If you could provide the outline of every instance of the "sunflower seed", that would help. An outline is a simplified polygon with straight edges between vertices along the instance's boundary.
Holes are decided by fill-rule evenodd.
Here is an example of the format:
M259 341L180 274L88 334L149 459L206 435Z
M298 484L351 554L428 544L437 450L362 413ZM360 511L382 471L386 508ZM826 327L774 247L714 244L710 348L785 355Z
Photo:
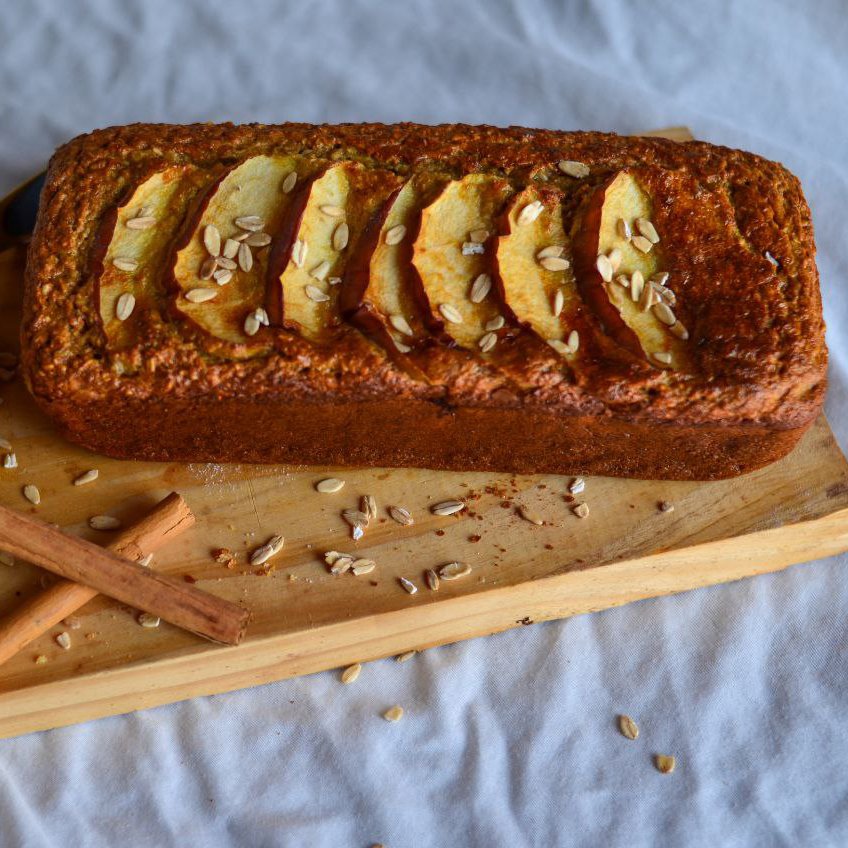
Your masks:
M780 267L780 263L773 255L770 251L765 251L764 256L772 265L776 267Z
M678 320L669 327L669 331L676 337L682 340L688 340L689 336L687 328Z
M417 651L411 650L395 656L396 662L403 663L411 659L416 655Z
M18 467L16 455L14 452L11 452L6 455L3 460L3 467L7 469L13 469Z
M614 272L616 272L620 266L623 256L621 250L618 248L612 248L607 255L608 258Z
M55 640L58 645L65 650L69 650L71 647L71 640L70 636L67 632L63 631L55 636Z
M345 481L337 478L327 478L318 482L315 487L318 492L323 493L335 493L341 490L345 486Z
M641 235L646 238L653 244L659 243L660 238L655 227L652 222L648 219L641 217L636 219L636 227Z
M596 267L604 282L610 282L613 276L614 270L609 258L606 255L602 254L596 258Z
M652 283L654 283L660 286L664 286L666 285L670 275L668 271L661 271L653 274L650 279Z
M431 507L431 512L436 515L441 516L448 516L462 511L466 509L467 505L465 502L458 500L447 500L436 504Z
M247 242L243 242L239 245L238 252L238 264L242 271L246 272L250 272L253 266L253 256L250 247Z
M206 249L211 256L218 257L221 251L221 237L218 228L213 224L207 224L204 229L203 234L203 242Z
M618 723L621 734L631 740L636 740L639 735L639 728L635 721L629 716L623 714L618 716Z
M547 270L552 271L562 271L568 269L570 266L570 261L561 257L544 257L538 261L540 265Z
M463 318L460 312L454 306L444 303L446 304L440 304L438 308L442 316L448 321L452 323L463 323Z
M391 506L388 511L391 518L399 524L403 526L408 526L414 524L414 520L408 510L402 507Z
M227 238L222 249L221 254L224 258L231 259L235 258L235 257L238 252L241 242L233 238Z
M76 477L73 481L73 486L81 486L93 482L99 478L99 469L91 469Z
M331 263L327 260L324 260L316 266L309 272L312 277L322 282L326 277L331 267Z
M155 217L151 216L137 216L139 217L130 218L125 221L125 226L130 229L137 230L144 230L149 229L155 226L157 222Z
M575 495L580 493L584 491L585 487L585 479L581 477L577 477L569 484L568 489L571 494Z
M619 274L613 279L616 283L624 288L629 288L630 284L630 278L625 274Z
M160 618L152 614L145 612L143 612L138 615L137 620L141 626L150 629L159 627L160 623Z
M561 355L565 355L570 352L567 345L562 341L558 339L548 339L546 343L555 350Z
M349 225L345 222L341 222L335 229L332 236L332 243L334 250L341 251L345 249L348 243L349 237Z
M565 301L565 297L564 290L560 288L556 292L554 296L552 310L555 317L559 317L564 309Z
M392 340L396 348L400 353L407 354L411 352L413 348L397 339L393 338Z
M659 299L653 286L648 284L643 287L639 303L641 311L647 312Z
M309 284L305 286L306 295L309 299L317 303L330 301L329 295L314 285Z
M492 280L490 276L484 272L477 276L472 285L469 297L473 303L481 303L488 295L492 287Z
M414 336L414 332L406 319L403 315L394 314L389 316L389 322L394 328L403 334L409 336Z
M345 214L345 209L335 205L326 204L319 206L320 212L328 217L337 218L342 218Z
M482 353L486 353L492 350L498 342L498 338L495 332L487 332L478 340L478 345Z
M676 765L676 761L674 756L662 755L659 754L654 756L655 765L658 771L665 774L673 773Z
M572 508L572 512L579 518L583 518L587 517L589 513L589 509L588 505L584 502L576 505Z
M483 227L469 231L468 240L474 243L484 243L489 237L489 231Z
M628 221L623 218L619 218L616 225L617 232L623 239L630 240L632 236L632 230Z
M399 577L398 580L400 584L405 591L411 595L417 593L418 590L416 585L411 581L403 577Z
M402 707L398 705L394 705L384 712L383 716L387 721L396 722L400 720L404 716L404 711Z
M542 201L536 200L524 205L517 218L518 225L525 225L534 222L540 215L544 208Z
M399 244L405 238L407 230L406 226L402 224L394 226L387 230L385 236L385 243L390 246Z
M261 565L281 551L284 546L284 537L280 535L274 535L264 544L254 550L250 556L249 561L250 565Z
M250 233L243 243L255 248L261 248L271 244L272 238L269 234L259 231L261 232L256 232Z
M283 192L287 194L292 191L297 181L298 177L296 171L291 171L283 180L281 186Z
M550 245L536 252L536 257L537 261L547 258L555 258L562 257L565 251L564 247L557 245Z
M152 216L153 212L153 207L145 205L140 207L137 212L135 218L143 217L148 217Z
M357 680L360 675L362 667L360 663L356 663L344 669L341 674L340 679L343 684L350 684Z
M113 266L120 270L127 272L132 272L138 269L138 262L129 258L119 257L115 257L112 261Z
M653 352L650 356L658 362L665 365L670 365L672 360L671 353L663 351Z
M261 325L266 327L270 325L269 317L266 310L262 307L258 307L253 313L257 320Z
M526 507L522 505L519 508L519 515L528 522L537 526L543 526L544 522L542 518L536 515Z
M471 242L464 242L462 245L461 252L463 256L472 255L481 255L485 253L485 245L481 243Z
M245 335L252 337L260 330L260 323L255 314L256 313L250 313L245 319L243 327Z
M631 244L640 251L647 254L651 251L653 244L650 240L643 236L634 236L631 240Z
M637 270L632 273L630 281L630 291L632 302L639 302L643 293L644 283L644 275L639 271Z
M454 561L443 566L439 569L438 576L443 580L449 581L462 578L470 574L472 570L470 565L462 562Z
M233 260L222 255L222 256L215 257L215 262L218 267L227 270L233 271L238 267L237 263Z
M654 315L664 324L670 327L676 323L676 318L672 310L663 302L660 301L653 304L651 308Z
M330 573L337 576L345 573L349 571L354 562L354 558L350 556L341 556L333 562L329 569Z
M505 324L505 320L503 316L498 315L487 322L484 328L487 331L495 331L503 328Z
M234 242L240 243L245 241L253 234L249 231L241 231L230 237Z
M122 524L120 520L112 516L106 515L96 515L89 518L88 524L92 529L105 531L114 530L120 528Z
M302 268L305 262L308 250L308 245L304 240L297 239L292 246L291 255L291 259L295 266L299 268Z
M213 275L217 268L217 261L216 257L207 257L201 265L198 275L201 280L207 280L212 279Z
M254 215L236 217L234 224L240 229L251 232L255 232L263 230L265 226L265 222L261 217Z
M558 164L559 169L564 173L575 178L584 178L589 175L590 171L589 167L583 163L571 160L561 160Z
M231 270L225 268L221 268L213 273L213 278L218 285L221 286L227 285L232 279L233 274Z
M429 589L433 591L438 591L440 585L440 581L439 577L435 571L431 569L427 569L424 576L425 582Z
M577 330L572 330L569 334L567 340L567 353L573 354L577 352L579 348L579 334Z
M24 486L22 491L25 498L33 504L36 505L40 504L41 498L39 489L34 484L28 484Z
M202 303L214 299L218 294L218 290L209 288L195 288L184 293L185 300L195 303Z
M136 303L134 294L128 292L124 292L119 297L116 303L115 316L120 321L125 321L132 313Z
M360 510L366 515L368 522L377 517L377 506L376 499L371 495L363 495L360 500Z
M372 572L376 567L376 563L372 560L363 558L353 561L351 568L352 573L356 576L360 576Z

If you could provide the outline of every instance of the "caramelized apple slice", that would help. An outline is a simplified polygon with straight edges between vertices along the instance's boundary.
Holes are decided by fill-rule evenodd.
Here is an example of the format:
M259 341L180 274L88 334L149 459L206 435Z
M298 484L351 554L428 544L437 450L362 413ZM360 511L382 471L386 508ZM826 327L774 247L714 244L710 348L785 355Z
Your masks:
M346 273L340 307L349 320L391 352L397 352L404 367L412 367L402 357L430 337L419 313L419 306L414 294L414 270L411 264L413 242L418 231L421 209L428 204L448 181L447 177L425 173L414 177L393 194L371 220Z
M228 352L238 355L250 355L268 347L261 321L258 330L247 318L264 305L270 237L279 230L292 202L292 173L300 180L315 168L315 164L294 156L262 156L250 158L232 169L202 199L177 251L173 271L176 290L174 306L180 314L210 339L236 346Z
M97 306L109 347L114 350L129 346L138 338L139 322L145 320L152 308L158 309L158 270L165 260L173 234L185 214L191 197L198 189L197 172L187 166L178 166L155 173L137 186L124 203L106 213L100 225L92 255L92 268Z
M330 167L312 182L300 198L298 207L293 211L280 242L280 249L270 271L268 309L272 322L296 331L312 342L324 342L330 339L341 322L339 301L341 279L349 256L357 252L357 245L369 219L401 181L391 172L367 169L351 162Z
M620 344L637 356L660 368L685 369L688 362L687 331L674 314L675 296L665 285L661 259L662 245L652 222L652 200L633 174L624 170L598 189L589 201L587 209L574 234L574 248L577 279L583 296L596 312L610 335Z
M513 199L503 219L504 234L498 238L496 255L499 282L504 303L513 320L531 330L562 353L572 355L576 353L577 345L568 344L574 327L573 320L581 302L571 265L571 243L564 230L559 191L531 185ZM534 218L536 204L541 204L541 209Z
M495 231L495 218L512 192L508 181L479 174L471 174L460 180L450 182L432 204L423 209L419 234L413 245L413 263L418 274L432 329L446 333L457 345L481 353L481 342L500 315L500 308L492 288L492 244L490 236ZM482 353L487 351L484 341Z

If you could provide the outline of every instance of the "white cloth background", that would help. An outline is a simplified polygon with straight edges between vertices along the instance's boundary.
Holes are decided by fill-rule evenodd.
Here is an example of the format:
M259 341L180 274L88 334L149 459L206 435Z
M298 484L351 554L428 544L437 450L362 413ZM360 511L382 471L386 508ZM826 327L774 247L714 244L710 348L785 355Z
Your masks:
M4 846L305 846L415 848L467 846L842 846L848 845L848 705L845 556L730 585L662 599L427 652L404 665L387 660L366 666L357 685L342 687L333 672L0 742L0 843ZM839 0L828 2L630 2L373 2L67 2L4 3L0 24L0 193L41 168L56 145L90 128L134 121L452 121L621 131L684 123L705 140L746 148L782 161L801 177L814 214L831 355L829 415L843 446L848 446L846 266L848 19ZM620 710L638 718L644 735L637 745L620 738L613 721ZM656 773L648 758L653 751L673 752L680 763L672 777ZM408 709L401 724L389 725L378 714L394 701Z

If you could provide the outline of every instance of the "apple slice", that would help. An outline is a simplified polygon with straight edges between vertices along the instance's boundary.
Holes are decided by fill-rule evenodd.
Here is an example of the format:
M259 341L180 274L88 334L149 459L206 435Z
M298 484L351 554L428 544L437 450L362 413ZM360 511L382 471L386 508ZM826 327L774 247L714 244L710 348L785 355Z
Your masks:
M356 326L383 346L408 371L412 366L405 355L426 343L430 336L420 314L419 304L415 297L414 269L411 264L413 242L417 233L422 208L430 203L450 178L437 174L423 173L414 177L393 193L369 223L345 275L340 304L343 314Z
M495 230L495 219L513 190L506 180L481 174L471 174L459 180L451 181L431 204L423 210L419 232L413 246L413 263L417 272L431 330L445 334L459 346L481 354L490 350L483 338L491 339L493 323L503 316L492 285L492 235Z
M157 301L160 296L157 271L167 259L167 252L175 230L186 213L191 198L199 187L199 172L188 166L176 166L152 174L133 189L121 204L106 212L96 234L91 263L96 305L109 347L113 350L129 347L138 339L141 322L149 318L151 308L159 308Z
M318 166L298 156L253 156L233 168L208 190L199 203L178 247L173 265L174 307L179 316L190 323L213 350L223 346L231 356L250 356L267 349L271 342L261 320L252 326L247 317L264 307L270 237L280 229L294 199L293 182L307 177ZM194 290L209 290L211 299L195 301ZM210 247L218 257L218 266L214 262Z
M674 314L675 296L664 284L667 274L663 274L660 237L651 221L653 208L652 199L631 172L623 169L592 194L582 219L577 221L573 235L575 266L579 288L584 298L595 311L610 336L633 354L659 368L686 369L689 363L688 332Z
M529 187L513 198L501 224L506 232L498 238L496 254L498 272L497 277L506 308L512 320L528 328L563 355L574 356L579 348L579 336L572 336L582 300L577 288L571 263L571 242L564 230L561 204L563 195L554 189L534 185ZM541 204L541 210L535 217L536 204Z
M330 166L304 190L290 215L269 270L268 311L272 322L293 330L312 342L322 343L332 338L341 322L340 305L341 280L349 257L358 253L358 244L369 220L402 180L391 172L364 168L354 162Z

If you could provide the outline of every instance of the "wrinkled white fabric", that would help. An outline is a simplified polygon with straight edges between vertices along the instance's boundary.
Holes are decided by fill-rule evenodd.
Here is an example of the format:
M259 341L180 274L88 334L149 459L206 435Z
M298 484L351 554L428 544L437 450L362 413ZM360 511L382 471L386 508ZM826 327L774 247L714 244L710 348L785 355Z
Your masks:
M366 665L357 684L342 687L333 672L0 742L0 846L305 846L415 848L557 846L848 846L848 705L845 556L738 583L642 603L427 652L404 665L389 660ZM685 122L701 138L778 158L800 176L814 214L832 365L828 415L844 447L848 444L846 238L848 19L839 0L828 2L599 2L299 2L68 2L4 3L0 28L0 194L42 167L57 144L91 128L134 121L445 121L629 131ZM617 734L614 717L622 710L638 718L643 734L635 744ZM679 768L669 777L654 771L649 758L654 751L676 754ZM379 713L396 701L408 710L400 724L388 724Z

